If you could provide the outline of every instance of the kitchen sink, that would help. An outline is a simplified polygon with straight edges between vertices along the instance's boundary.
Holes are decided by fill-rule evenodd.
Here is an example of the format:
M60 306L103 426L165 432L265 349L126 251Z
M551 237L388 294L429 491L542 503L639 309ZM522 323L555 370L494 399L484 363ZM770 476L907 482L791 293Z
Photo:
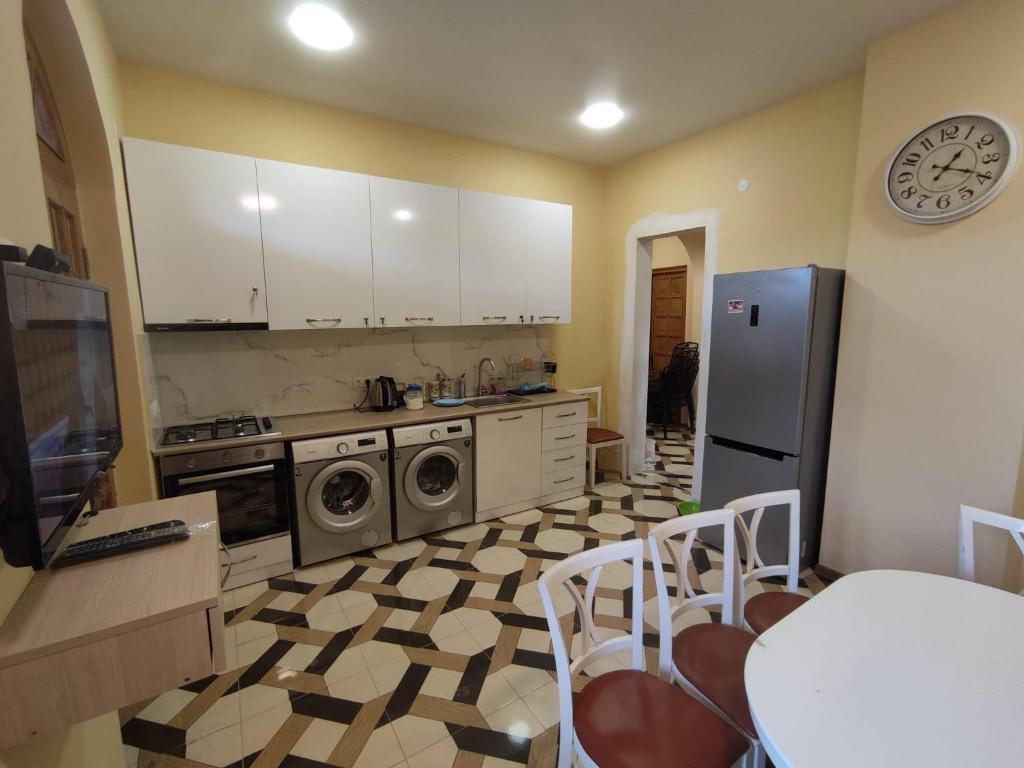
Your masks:
M527 398L509 394L503 395L495 395L466 398L465 403L470 406L477 408L483 408L496 407L513 403L530 402Z

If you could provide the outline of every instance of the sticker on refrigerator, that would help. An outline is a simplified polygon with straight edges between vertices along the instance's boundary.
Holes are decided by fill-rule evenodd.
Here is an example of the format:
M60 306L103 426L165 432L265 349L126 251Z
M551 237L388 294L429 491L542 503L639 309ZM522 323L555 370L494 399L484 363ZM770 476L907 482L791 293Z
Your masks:
M727 301L727 314L743 314L745 304L744 300L732 299Z

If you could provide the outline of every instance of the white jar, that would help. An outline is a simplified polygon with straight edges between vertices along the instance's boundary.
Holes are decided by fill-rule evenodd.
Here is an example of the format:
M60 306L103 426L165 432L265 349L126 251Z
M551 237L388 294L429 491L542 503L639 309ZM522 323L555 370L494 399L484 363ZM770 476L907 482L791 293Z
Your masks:
M404 400L405 398L405 407L410 410L421 410L424 406L424 401L422 387L417 384L410 384L405 391Z

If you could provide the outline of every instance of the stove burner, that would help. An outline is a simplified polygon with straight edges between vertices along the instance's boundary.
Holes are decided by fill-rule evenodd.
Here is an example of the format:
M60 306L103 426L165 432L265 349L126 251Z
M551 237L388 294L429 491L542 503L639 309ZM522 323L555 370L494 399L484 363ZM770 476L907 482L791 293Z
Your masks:
M219 418L212 422L172 426L165 430L161 445L175 445L224 439L256 436L278 433L276 427L268 417L258 417L251 415L234 418Z

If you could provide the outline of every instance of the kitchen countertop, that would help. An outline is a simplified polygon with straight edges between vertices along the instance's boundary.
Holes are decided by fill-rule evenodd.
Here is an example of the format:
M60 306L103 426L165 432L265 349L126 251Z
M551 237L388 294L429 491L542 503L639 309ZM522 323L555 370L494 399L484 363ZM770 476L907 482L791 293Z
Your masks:
M388 412L359 412L352 409L273 417L282 434L225 439L182 445L154 447L151 452L156 458L208 450L214 450L252 444L291 441L310 438L397 427L533 408L584 401L588 396L564 391L525 397L527 401L485 408L477 408L467 405L452 407L439 407L427 402L422 410L409 410L401 408Z

